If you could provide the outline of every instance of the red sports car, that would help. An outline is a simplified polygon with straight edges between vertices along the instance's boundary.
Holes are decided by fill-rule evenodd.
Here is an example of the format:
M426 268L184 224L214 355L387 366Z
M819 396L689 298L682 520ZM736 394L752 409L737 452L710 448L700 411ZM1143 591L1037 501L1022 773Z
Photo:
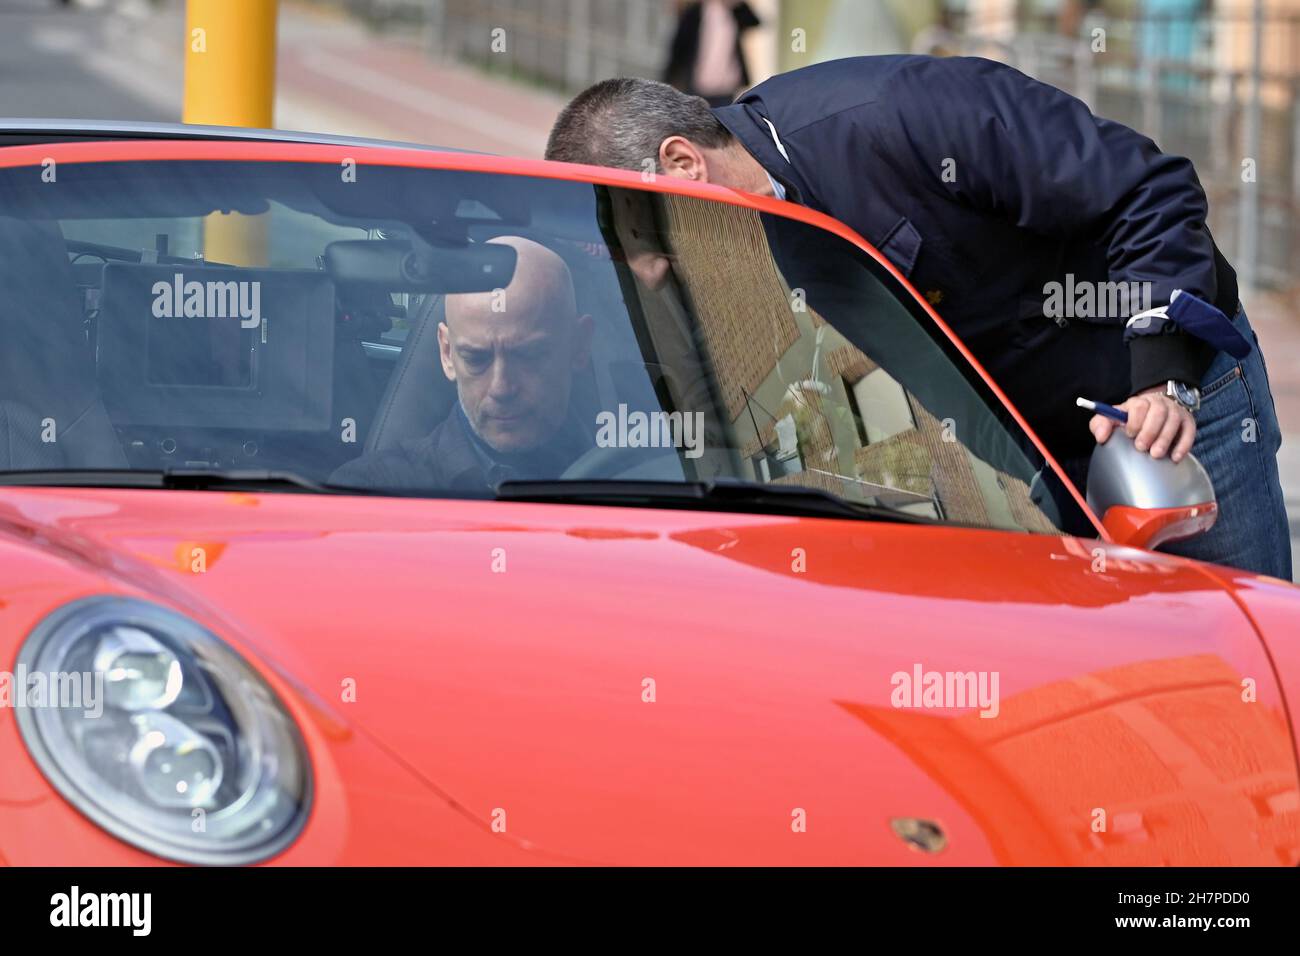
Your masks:
M1086 499L934 311L863 239L830 218L776 200L629 173L386 144L258 132L9 124L0 139L0 861L12 864L471 864L1294 865L1300 858L1300 791L1292 709L1300 704L1300 593L1292 585L1145 550L1214 521L1213 497L1195 466L1127 457L1120 437Z

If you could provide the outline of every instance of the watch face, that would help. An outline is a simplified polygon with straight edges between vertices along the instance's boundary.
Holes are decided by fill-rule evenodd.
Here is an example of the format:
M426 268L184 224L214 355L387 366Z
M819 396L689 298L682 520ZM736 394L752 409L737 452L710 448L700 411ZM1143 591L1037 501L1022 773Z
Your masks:
M1196 408L1199 404L1199 389L1180 382L1171 382L1170 385L1173 397L1180 403L1190 408Z

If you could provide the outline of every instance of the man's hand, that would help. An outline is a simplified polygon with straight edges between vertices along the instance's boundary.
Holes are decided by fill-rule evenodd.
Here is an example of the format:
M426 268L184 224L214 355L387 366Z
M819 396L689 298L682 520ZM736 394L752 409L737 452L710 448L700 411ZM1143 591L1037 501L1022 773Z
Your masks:
M1196 433L1196 424L1193 414L1185 407L1166 395L1163 388L1155 387L1135 395L1116 407L1128 412L1128 422L1123 427L1139 451L1149 451L1153 458L1161 458L1172 449L1171 458L1176 463L1181 461L1192 448ZM1104 443L1120 423L1099 414L1092 417L1089 427L1099 444Z

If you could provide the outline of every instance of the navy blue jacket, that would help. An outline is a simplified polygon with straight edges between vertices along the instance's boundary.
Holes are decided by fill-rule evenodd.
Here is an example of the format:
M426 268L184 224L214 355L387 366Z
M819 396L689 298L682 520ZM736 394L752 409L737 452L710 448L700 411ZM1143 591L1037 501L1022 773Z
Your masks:
M1168 305L1174 289L1186 290L1233 316L1237 305L1236 274L1219 253L1206 226L1207 200L1189 159L1162 153L1150 139L1123 125L1094 116L1080 100L998 62L982 59L898 55L840 59L775 76L714 113L768 172L786 187L788 198L833 216L859 232L902 271L979 358L1055 453L1065 458L1088 454L1092 446L1086 416L1073 403L1079 394L1113 402L1171 378L1199 384L1215 350L1182 332L1124 337L1127 314L1048 317L1053 282L1066 291L1083 283L1148 283L1152 306Z

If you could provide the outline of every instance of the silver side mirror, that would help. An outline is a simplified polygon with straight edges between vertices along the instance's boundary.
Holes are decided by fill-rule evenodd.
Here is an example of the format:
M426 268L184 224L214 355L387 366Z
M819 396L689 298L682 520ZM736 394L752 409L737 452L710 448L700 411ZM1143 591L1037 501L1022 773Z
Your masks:
M1120 543L1151 549L1162 544L1200 534L1212 527L1217 517L1217 504L1212 483L1203 466L1190 454L1176 465L1168 458L1154 459L1147 453L1138 451L1125 433L1117 428L1105 443L1096 446L1091 457L1086 494L1087 503L1113 538Z

